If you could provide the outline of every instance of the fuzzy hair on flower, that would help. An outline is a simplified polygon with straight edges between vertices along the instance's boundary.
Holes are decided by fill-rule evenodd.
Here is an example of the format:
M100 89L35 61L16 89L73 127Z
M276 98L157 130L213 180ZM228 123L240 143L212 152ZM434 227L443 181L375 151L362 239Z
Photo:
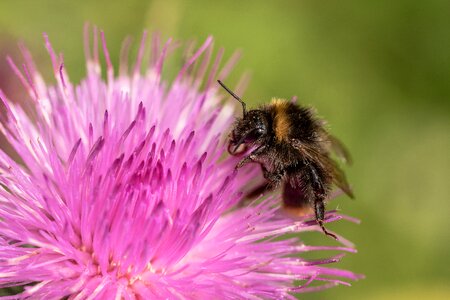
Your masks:
M8 62L29 95L30 101L21 101L0 91L0 129L15 150L15 154L0 152L0 288L15 289L16 293L0 299L294 299L297 293L314 291L356 280L359 276L349 271L323 266L338 261L345 252L356 252L350 242L338 235L339 246L309 246L301 243L301 232L320 230L310 218L291 219L280 215L278 195L243 204L241 190L258 175L259 168L252 167L235 172L237 160L226 153L226 137L236 113L234 101L225 101L226 94L219 90L215 80L226 78L237 59L233 55L221 70L222 49L214 57L211 36L195 51L188 47L185 63L171 83L161 77L163 65L176 47L170 39L163 44L157 36L150 41L150 56L146 54L146 33L142 39L135 63L131 67L127 64L130 45L127 39L122 50L119 73L115 74L104 34L85 27L85 53L87 61L87 76L78 84L72 83L64 66L62 56L55 53L46 34L44 39L53 67L55 84L45 83L26 48L20 47L24 60L23 64ZM302 258L302 253L325 250L340 252L335 256L313 260ZM347 218L334 212L328 212L326 222ZM106 73L102 75L100 58L102 52L106 65Z

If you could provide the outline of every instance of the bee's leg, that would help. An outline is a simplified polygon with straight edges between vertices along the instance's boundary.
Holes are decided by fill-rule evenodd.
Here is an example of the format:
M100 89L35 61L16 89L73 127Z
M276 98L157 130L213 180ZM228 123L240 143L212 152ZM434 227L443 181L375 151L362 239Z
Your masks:
M324 203L323 199L318 198L316 197L314 204L314 208L316 221L321 228L323 232L327 235L332 237L337 240L337 236L327 231L323 224L325 211Z
M326 195L325 189L323 184L317 172L316 168L313 165L309 164L307 166L309 170L310 174L310 180L312 181L312 185L314 196L314 208L316 221L326 235L333 237L335 239L337 239L337 236L327 231L323 223L325 215L325 206L324 202Z
M252 157L252 154L249 155L245 157L241 160L238 163L235 168L236 170L241 168L248 163L252 162L256 158Z
M253 199L258 197L266 192L271 190L267 180L265 180L262 182L247 193L246 192L245 198L248 199ZM264 173L266 170L266 169L263 164L260 164L262 172Z
M248 163L256 161L263 154L266 149L266 147L265 145L261 145L247 156L240 160L236 166L235 169L239 169Z

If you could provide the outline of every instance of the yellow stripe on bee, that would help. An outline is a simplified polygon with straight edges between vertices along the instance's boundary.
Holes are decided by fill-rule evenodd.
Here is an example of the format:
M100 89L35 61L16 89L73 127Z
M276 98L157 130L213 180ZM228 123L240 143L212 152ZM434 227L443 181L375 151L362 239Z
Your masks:
M271 104L271 105L275 111L274 124L274 129L276 137L279 141L280 141L286 138L289 132L290 127L291 123L288 116L287 111L289 104L286 100L280 99L272 99Z

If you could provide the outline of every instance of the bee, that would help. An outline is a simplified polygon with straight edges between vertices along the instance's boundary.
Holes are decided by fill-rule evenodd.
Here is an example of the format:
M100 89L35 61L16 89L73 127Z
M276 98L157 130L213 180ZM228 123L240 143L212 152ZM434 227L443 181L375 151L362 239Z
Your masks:
M344 173L336 162L331 156L332 151L345 161L350 163L350 155L342 143L336 138L327 132L324 121L318 118L311 108L304 107L282 99L274 99L268 104L247 111L245 102L219 80L219 84L242 105L243 117L237 119L229 137L228 150L231 155L237 156L247 154L236 164L236 170L249 163L258 163L261 167L265 182L247 195L249 197L258 196L267 191L283 186L282 194L283 206L286 211L299 215L303 215L314 212L315 220L325 234L337 239L335 235L327 231L324 225L325 213L325 204L334 184L350 197L353 198L353 194Z

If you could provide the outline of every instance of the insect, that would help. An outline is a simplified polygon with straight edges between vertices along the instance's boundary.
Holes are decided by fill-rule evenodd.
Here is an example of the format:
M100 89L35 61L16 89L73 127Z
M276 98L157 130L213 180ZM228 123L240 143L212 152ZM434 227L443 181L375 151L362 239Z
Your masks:
M271 103L247 111L245 102L219 80L219 84L242 105L243 117L237 119L231 132L228 147L229 154L237 156L250 152L237 163L236 170L249 163L258 163L261 167L266 182L249 193L249 197L258 196L265 191L274 189L282 185L283 189L282 194L283 206L287 211L302 215L312 211L315 215L315 220L325 234L336 239L335 235L327 231L324 225L325 211L325 202L334 184L353 199L353 194L344 174L335 160L331 159L331 151L345 161L350 162L349 153L339 140L327 132L323 121L316 117L312 110L282 99L273 99Z

